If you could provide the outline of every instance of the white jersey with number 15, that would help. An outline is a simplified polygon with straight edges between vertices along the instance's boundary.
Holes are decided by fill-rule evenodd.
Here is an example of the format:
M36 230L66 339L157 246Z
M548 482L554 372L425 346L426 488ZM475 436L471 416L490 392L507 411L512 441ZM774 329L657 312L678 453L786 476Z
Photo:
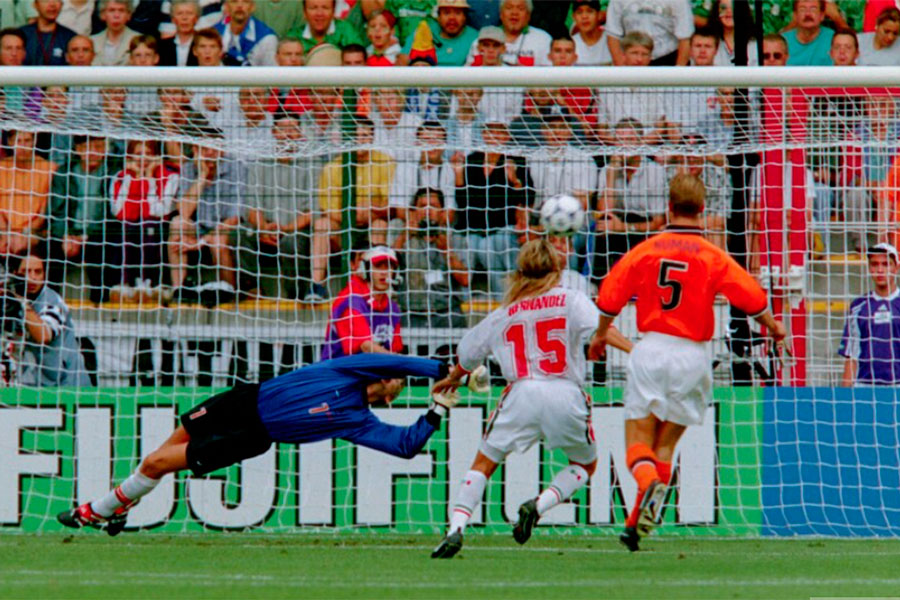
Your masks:
M557 287L540 296L526 299L493 311L481 322L465 334L458 347L459 362L464 369L472 370L492 354L501 366L504 378L510 383L523 379L567 379L583 387L587 368L583 350L588 337L598 326L599 310L583 292L561 287Z

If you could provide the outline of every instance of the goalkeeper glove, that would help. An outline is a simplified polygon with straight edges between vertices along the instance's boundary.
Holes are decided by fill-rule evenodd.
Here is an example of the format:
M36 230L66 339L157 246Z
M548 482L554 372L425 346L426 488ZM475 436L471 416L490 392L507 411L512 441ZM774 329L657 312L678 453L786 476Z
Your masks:
M490 375L487 367L483 365L480 365L476 368L464 378L465 385L473 392L481 394L487 394L490 390Z
M431 413L435 413L439 418L447 415L450 409L457 405L460 399L457 391L454 390L442 393L432 393L432 404L429 411Z

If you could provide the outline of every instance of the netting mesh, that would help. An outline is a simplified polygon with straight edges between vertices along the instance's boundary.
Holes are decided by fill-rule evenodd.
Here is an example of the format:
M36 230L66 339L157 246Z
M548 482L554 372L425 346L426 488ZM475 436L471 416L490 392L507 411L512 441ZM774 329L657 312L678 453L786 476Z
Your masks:
M3 325L5 391L0 439L0 490L0 523L47 529L54 511L101 494L172 430L174 416L204 398L214 387L261 381L320 359L331 327L330 312L353 277L366 279L360 252L379 244L395 249L401 265L391 286L399 324L373 330L374 343L422 356L450 357L466 328L496 306L520 244L543 233L536 216L544 200L560 193L576 197L589 215L586 224L561 243L569 254L566 282L592 294L616 259L665 225L669 181L679 171L697 173L708 188L703 234L760 277L776 311L790 323L794 356L781 362L745 318L722 302L716 305L715 364L718 403L681 446L683 488L673 496L669 521L710 526L696 531L759 533L762 496L789 485L762 481L769 423L784 425L778 412L771 421L761 385L839 386L846 372L838 346L893 348L894 339L843 327L851 300L870 289L864 253L878 242L893 242L898 185L896 91L888 89L581 88L521 89L17 88L5 88L0 116L0 250L4 263ZM386 525L405 530L435 530L477 444L490 402L471 397L422 455L407 463L335 442L297 449L284 447L205 481L185 477L147 498L129 524L182 530L199 528ZM635 491L624 466L618 403L626 356L611 350L606 360L589 367L602 462L591 488L541 523L620 523ZM538 448L508 464L504 478L489 489L482 520L491 528L513 517L522 497L535 492L564 458ZM414 388L385 417L400 423L419 415L427 393ZM626 336L637 339L632 306L615 323ZM881 525L863 520L863 533L890 531L890 515L878 508ZM876 460L879 469L896 475L896 447ZM17 298L26 295L40 322L29 322ZM842 504L824 497L817 504L827 511ZM894 371L890 354L881 370Z

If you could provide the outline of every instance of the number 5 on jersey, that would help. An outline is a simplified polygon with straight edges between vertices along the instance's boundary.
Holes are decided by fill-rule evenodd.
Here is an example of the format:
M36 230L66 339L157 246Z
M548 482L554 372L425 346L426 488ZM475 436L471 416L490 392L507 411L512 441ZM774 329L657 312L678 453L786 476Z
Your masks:
M677 308L681 302L683 291L683 283L671 278L672 272L687 273L689 264L681 261L667 260L661 260L659 269L658 282L659 288L668 288L672 291L668 300L663 300L661 307L662 310L671 310Z
M541 354L536 366L541 373L547 375L559 375L565 372L567 367L567 355L566 334L567 324L566 317L554 317L533 322L533 329L524 323L514 323L508 326L504 332L504 342L512 348L518 378L528 378L531 373L531 367L528 355L528 334L534 337L535 345Z

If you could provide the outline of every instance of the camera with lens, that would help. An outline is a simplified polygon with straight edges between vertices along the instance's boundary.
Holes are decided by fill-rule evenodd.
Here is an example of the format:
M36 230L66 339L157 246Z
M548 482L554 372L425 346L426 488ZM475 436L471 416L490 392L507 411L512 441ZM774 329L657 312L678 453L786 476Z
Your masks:
M0 272L0 333L12 333L20 331L23 324L22 304L21 300L25 292L25 282L23 278L4 272Z
M431 220L427 218L424 218L419 221L418 227L415 232L416 236L428 239L435 237L441 233L441 227L439 222Z

